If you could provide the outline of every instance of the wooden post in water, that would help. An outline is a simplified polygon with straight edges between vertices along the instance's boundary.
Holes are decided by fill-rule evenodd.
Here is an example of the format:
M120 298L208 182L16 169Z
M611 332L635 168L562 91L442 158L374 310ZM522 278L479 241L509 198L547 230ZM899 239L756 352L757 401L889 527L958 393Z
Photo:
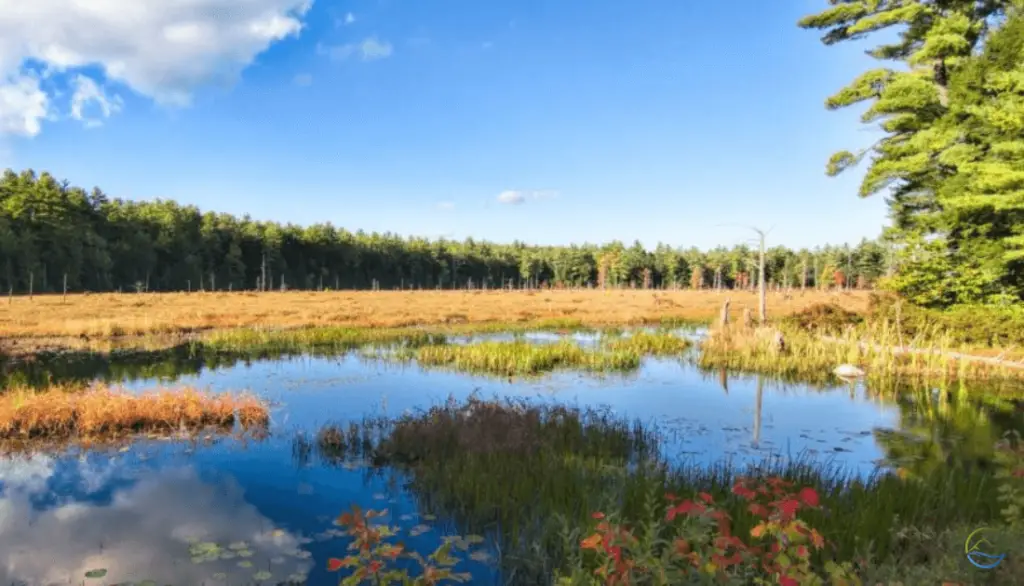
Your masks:
M753 434L753 447L757 447L759 443L761 431L762 400L763 398L763 376L758 375L756 385L755 414Z
M67 287L67 275L66 271L63 275L63 284L62 299L62 303L66 303Z
M29 289L29 298L30 302L33 298L34 282L34 272L30 270Z
M729 320L730 302L730 298L727 298L724 303L721 310L720 320L720 324L723 328L728 326Z

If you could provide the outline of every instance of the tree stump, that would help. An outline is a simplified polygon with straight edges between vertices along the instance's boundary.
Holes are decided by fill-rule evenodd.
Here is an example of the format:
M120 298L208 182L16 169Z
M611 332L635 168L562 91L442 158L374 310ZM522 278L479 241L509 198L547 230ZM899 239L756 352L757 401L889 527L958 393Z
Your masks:
M753 328L753 321L752 312L750 308L744 308L743 315L743 327L748 330Z
M729 320L730 303L730 299L728 297L724 303L721 310L720 320L720 324L723 328L728 326Z
M773 341L773 347L775 351L780 353L785 352L786 346L784 336L781 331L776 330L774 334Z

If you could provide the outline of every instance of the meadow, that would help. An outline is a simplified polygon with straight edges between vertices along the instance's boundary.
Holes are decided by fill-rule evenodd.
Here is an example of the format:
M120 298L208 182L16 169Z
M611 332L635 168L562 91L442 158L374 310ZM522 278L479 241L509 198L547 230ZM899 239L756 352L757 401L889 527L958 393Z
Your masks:
M102 338L185 334L244 327L270 329L331 326L335 327L386 328L433 325L482 324L528 325L554 321L590 327L638 325L677 321L710 321L718 314L725 299L730 298L734 312L748 308L756 312L758 298L753 291L669 290L591 290L494 290L450 291L444 290L388 291L131 293L16 296L0 303L0 335L4 338ZM868 291L798 291L769 293L768 306L773 317L789 315L818 303L836 303L850 311L866 311L869 301Z

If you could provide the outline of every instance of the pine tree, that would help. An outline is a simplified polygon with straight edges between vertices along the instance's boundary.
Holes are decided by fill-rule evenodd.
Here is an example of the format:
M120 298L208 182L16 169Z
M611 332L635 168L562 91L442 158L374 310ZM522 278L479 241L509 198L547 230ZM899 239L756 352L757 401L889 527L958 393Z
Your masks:
M1024 261L1024 195L1024 145L1021 140L1024 117L1020 21L1024 0L830 0L831 8L800 20L801 27L827 30L822 42L829 44L855 39L892 27L902 27L898 41L869 51L873 57L894 62L894 66L868 70L825 102L830 110L868 101L872 103L861 119L866 123L878 122L887 135L872 147L856 154L845 150L832 156L826 169L831 176L848 169L870 155L871 159L859 190L863 198L888 189L892 224L885 236L900 247L900 273L889 284L916 302L939 305L1024 299L1024 283L1020 263Z

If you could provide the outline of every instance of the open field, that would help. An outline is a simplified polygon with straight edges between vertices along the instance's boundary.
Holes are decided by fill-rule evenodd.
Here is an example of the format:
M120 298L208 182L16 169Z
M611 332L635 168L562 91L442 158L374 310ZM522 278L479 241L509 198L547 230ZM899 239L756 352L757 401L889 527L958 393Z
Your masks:
M10 338L44 338L77 337L110 338L125 336L182 334L239 327L284 328L310 326L391 327L469 323L523 323L564 320L584 326L616 326L676 320L700 321L714 319L726 297L731 298L734 315L740 315L745 307L756 311L757 295L749 291L731 291L557 290L535 291L417 291L287 292L96 294L68 295L65 302L59 294L15 297L0 305L0 336ZM816 303L833 302L854 312L867 309L869 292L796 291L792 293L770 292L768 302L770 317L792 314Z

